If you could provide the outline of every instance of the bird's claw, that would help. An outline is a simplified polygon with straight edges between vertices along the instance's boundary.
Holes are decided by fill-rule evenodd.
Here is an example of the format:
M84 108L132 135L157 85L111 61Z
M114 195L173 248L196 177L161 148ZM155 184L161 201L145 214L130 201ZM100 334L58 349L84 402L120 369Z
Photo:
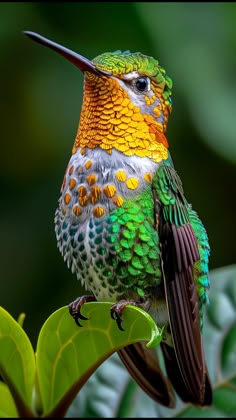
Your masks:
M114 306L115 306L114 304L110 310L111 316L112 319L116 321L118 327L121 331L125 331L124 330L122 326L121 327L122 319L119 313Z
M119 329L122 331L124 331L124 329L121 325L122 321L121 314L122 316L123 311L127 305L130 305L140 307L142 308L143 307L143 303L138 301L130 300L121 300L114 304L113 304L110 310L111 318L115 320Z
M68 305L69 310L70 314L73 318L77 326L81 327L83 326L79 323L79 319L82 320L87 320L89 319L81 314L81 309L84 303L94 301L96 301L96 298L92 296L82 296L75 299L75 300Z
M122 319L121 316L124 309L130 302L129 302L122 300L112 305L112 306L110 310L111 318L115 320L119 329L122 331L124 331L124 329L121 324L122 323Z

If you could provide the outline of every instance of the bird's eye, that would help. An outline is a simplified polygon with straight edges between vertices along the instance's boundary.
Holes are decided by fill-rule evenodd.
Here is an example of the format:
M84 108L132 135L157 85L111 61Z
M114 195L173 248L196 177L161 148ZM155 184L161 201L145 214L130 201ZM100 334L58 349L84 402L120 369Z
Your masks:
M146 77L140 77L135 80L135 85L136 89L140 92L144 92L144 91L148 90L149 85L148 80Z

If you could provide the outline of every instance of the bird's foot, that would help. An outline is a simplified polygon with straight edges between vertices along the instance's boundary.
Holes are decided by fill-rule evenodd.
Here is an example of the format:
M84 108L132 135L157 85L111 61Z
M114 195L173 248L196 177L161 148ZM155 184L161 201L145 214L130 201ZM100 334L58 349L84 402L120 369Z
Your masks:
M137 301L131 300L120 300L111 307L110 311L112 319L114 319L116 322L118 327L121 331L125 331L124 330L121 324L122 323L122 319L121 316L123 311L127 305L131 305L143 308L143 303Z
M78 319L84 320L88 320L88 318L82 315L81 312L80 312L83 305L88 302L96 301L96 298L93 296L82 296L75 299L75 300L68 305L69 310L70 314L74 319L76 324L80 327L83 326L79 323Z

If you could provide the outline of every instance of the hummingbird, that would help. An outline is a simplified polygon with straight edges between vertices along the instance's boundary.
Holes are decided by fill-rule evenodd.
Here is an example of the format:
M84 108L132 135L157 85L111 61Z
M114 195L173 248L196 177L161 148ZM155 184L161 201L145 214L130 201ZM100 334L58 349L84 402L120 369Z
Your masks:
M204 305L209 302L208 291L210 284L208 270L210 250L207 232L199 216L185 196L182 183L172 160L166 135L168 119L172 109L172 80L156 59L143 53L118 50L104 53L91 60L34 32L24 31L26 35L33 40L52 49L74 64L84 75L84 93L78 129L72 150L72 154L66 169L55 216L55 229L58 248L68 266L88 293L69 304L69 311L79 326L79 319L86 319L80 311L84 303L92 300L112 302L111 315L117 322L118 327L122 330L122 312L127 304L133 304L146 310L153 318L158 326L164 329L161 347L166 368L161 368L157 351L153 349L147 349L145 343L141 342L126 346L118 351L123 364L140 387L157 402L169 408L175 407L176 402L175 391L183 401L199 406L211 405L212 399L212 389L205 358L202 336Z

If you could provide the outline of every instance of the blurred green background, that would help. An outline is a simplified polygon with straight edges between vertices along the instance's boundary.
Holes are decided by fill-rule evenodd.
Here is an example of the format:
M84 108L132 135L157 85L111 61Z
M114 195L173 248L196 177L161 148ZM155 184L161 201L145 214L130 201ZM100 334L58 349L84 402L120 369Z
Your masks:
M90 58L94 57L104 52L118 49L136 51L155 56L173 79L173 109L167 132L171 153L177 170L182 179L186 196L200 216L207 229L211 246L210 269L235 263L235 222L236 206L235 191L236 169L236 24L236 4L232 3L71 3L0 3L0 26L1 86L0 105L1 127L0 178L1 203L0 210L0 304L16 318L21 311L26 312L25 328L34 345L43 322L56 309L67 304L82 292L76 279L67 268L57 248L54 230L54 215L61 185L76 133L81 105L83 86L83 77L79 70L60 56L28 39L22 34L22 30L32 30L52 39Z

